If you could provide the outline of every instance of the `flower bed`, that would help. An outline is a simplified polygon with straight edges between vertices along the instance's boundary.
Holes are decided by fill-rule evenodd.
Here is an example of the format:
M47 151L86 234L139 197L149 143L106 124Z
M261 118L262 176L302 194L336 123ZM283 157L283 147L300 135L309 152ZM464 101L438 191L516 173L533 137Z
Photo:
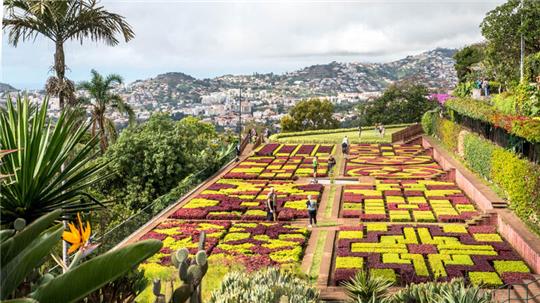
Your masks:
M252 179L289 180L301 177L313 176L313 164L312 166L313 157L295 156L253 156L248 158L240 163L223 177L229 179L243 179L247 180ZM318 164L317 175L324 178L328 173L328 158L318 158Z
M387 277L393 278L397 284L403 285L436 280L443 281L461 277L475 285L484 285L490 287L496 287L531 277L530 270L508 243L498 235L494 226L468 226L464 224L428 225L424 226L394 225L383 223L367 223L357 227L342 227L337 235L332 281L336 286L347 280L360 268L367 268L377 274L385 273Z
M333 153L336 145L326 144L285 144L271 143L260 146L255 152L255 155L260 156L281 156L285 157L296 156L317 156L321 157L326 156Z
M349 151L349 155L356 156L358 155L363 156L396 156L394 155L409 156L420 155L425 153L425 151L421 145L405 144L351 144Z
M345 175L354 177L363 176L371 176L377 179L433 179L441 176L445 173L437 163L433 162L430 164L408 165L377 165L359 164L351 162L347 162L345 170L346 171Z
M188 202L179 210L172 215L173 218L186 219L236 220L265 220L266 216L266 203L267 195L271 188L275 189L277 195L276 204L277 208L278 220L291 220L307 217L306 203L308 194L318 201L319 201L324 187L320 184L295 184L291 181L245 180L235 180L221 179L203 191L196 197Z
M270 266L299 263L303 254L309 233L306 228L284 223L268 223L242 222L232 223L227 221L215 222L217 221L196 222L168 219L143 236L142 239L157 239L163 241L163 247L160 252L148 259L142 267L152 267L153 271L159 271L159 269L166 269L172 266L170 257L171 253L186 246L192 255L198 250L198 244L201 231L205 231L206 235L205 249L208 255L216 257L220 255L234 256L235 260L251 270Z
M463 222L479 215L474 206L455 183L430 180L405 180L399 181L386 180L377 181L375 185L370 184L348 185L344 186L343 190L341 216L349 218L359 218L363 221L424 222Z

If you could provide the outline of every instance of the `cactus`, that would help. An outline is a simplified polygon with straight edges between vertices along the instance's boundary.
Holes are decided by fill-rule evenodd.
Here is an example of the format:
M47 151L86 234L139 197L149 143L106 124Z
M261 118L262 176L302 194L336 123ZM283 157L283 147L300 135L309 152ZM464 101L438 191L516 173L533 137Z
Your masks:
M182 283L179 287L175 289L169 302L170 303L183 303L187 302L192 303L201 303L200 288L201 282L208 269L208 259L204 247L205 236L203 231L200 236L199 250L193 258L190 258L188 249L182 248L171 254L171 261L178 270L179 277ZM156 297L155 303L160 303L165 302L165 297L160 293L161 283L158 279L154 283L154 294Z

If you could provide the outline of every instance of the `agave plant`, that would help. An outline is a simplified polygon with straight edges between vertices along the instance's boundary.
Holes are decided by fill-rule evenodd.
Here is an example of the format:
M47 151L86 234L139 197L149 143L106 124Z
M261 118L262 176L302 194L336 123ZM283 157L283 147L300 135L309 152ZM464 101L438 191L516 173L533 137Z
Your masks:
M380 302L388 297L388 289L394 283L381 277L372 276L368 271L358 271L350 280L344 283L345 290L350 302L353 303L363 303Z
M231 272L226 275L220 287L212 292L209 303L246 303L250 302L271 303L277 302L292 303L312 303L319 302L319 294L317 290L306 281L299 278L289 272L281 271L275 268L268 268L268 269L260 271L247 275L243 272Z
M161 242L154 240L148 240L129 245L119 249L110 251L83 263L81 258L74 258L78 261L72 262L66 272L57 276L50 274L39 275L37 269L60 241L64 229L62 224L52 225L61 216L61 210L56 210L41 217L26 227L23 219L17 219L14 230L0 230L0 255L2 266L0 270L0 300L11 300L8 302L30 302L49 303L63 302L67 303L76 302L109 282L121 277L135 266L160 250L162 246Z
M433 282L417 284L411 284L388 298L384 303L400 303L404 302L411 303L488 303L492 302L492 296L490 292L484 292L479 288L466 285L463 279L454 279L449 282Z
M32 106L26 97L23 101L19 96L15 104L8 98L6 110L0 110L0 145L2 149L16 150L3 156L0 168L0 175L7 176L0 197L0 224L5 225L12 224L16 218L23 218L27 222L31 222L44 214L56 209L64 209L63 215L73 215L77 212L89 210L100 205L99 201L84 191L92 185L107 176L100 173L107 163L95 163L90 161L98 152L98 139L94 138L83 144L81 143L90 125L82 121L70 111L63 111L55 123L47 115L48 99L45 99L40 107Z

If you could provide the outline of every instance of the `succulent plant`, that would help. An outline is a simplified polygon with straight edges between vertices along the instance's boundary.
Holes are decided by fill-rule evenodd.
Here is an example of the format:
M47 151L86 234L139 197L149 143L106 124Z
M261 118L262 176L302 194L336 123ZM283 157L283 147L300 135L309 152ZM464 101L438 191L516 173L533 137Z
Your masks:
M203 231L200 236L199 246L199 250L192 259L190 258L188 249L186 248L179 249L171 254L171 261L178 270L179 277L182 283L179 287L175 289L168 303L183 303L187 302L192 303L201 303L201 282L208 269L208 259L204 249L205 235ZM155 280L154 285L153 292L156 297L155 303L163 303L167 302L164 295L160 294L161 286L161 280Z

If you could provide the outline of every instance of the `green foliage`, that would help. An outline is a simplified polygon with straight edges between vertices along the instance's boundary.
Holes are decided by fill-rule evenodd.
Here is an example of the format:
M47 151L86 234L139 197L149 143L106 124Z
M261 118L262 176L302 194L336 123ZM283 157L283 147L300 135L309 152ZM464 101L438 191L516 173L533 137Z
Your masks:
M220 287L213 292L209 301L211 303L226 303L231 302L246 303L250 302L271 303L277 302L300 303L306 303L319 302L319 294L316 288L310 285L308 281L299 278L292 273L273 268L267 268L267 269L252 273L248 275L244 272L231 272L225 276Z
M283 132L288 132L309 130L328 129L334 129L339 126L339 122L332 116L334 112L334 105L328 100L315 98L300 101L290 110L288 115L284 116L281 121L281 127Z
M109 180L100 184L99 189L102 193L114 200L125 205L134 210L142 208L160 196L167 193L179 185L178 180L182 180L194 172L206 168L210 171L215 171L221 164L222 151L225 145L220 139L213 126L192 117L185 118L178 122L173 121L169 115L163 114L154 114L146 123L124 130L115 144L110 147L100 161L110 161L108 171L114 176Z
M472 95L473 87L473 83L469 81L465 82L461 82L457 85L452 94L455 96L460 97L469 97Z
M473 72L472 67L483 60L483 45L478 44L466 46L458 51L453 56L456 62L454 66L457 73L459 83L475 80L470 77Z
M426 134L431 135L434 133L435 122L434 115L436 115L436 111L428 111L423 114L421 121L421 124L423 129Z
M7 109L0 111L0 145L3 149L16 150L15 152L5 155L0 166L0 174L8 175L6 184L2 186L0 218L2 224L11 224L16 218L24 218L27 222L31 222L42 215L56 209L62 209L65 215L71 215L79 211L92 209L99 206L99 202L85 191L97 182L106 178L108 174L104 173L100 176L107 164L107 160L100 163L88 163L96 154L97 139L93 139L84 144L79 143L89 128L89 124L82 122L71 112L63 111L57 121L53 122L47 115L48 100L46 99L39 108L32 106L27 98L18 98L15 105L9 98L7 102Z
M41 303L56 302L76 302L106 284L118 278L135 266L160 250L162 245L159 241L153 240L142 241L104 254L81 264L74 261L66 272L56 277L50 274L46 274L41 277L37 274L37 269L42 263L47 255L51 254L55 246L58 245L63 231L63 226L59 224L51 227L52 223L60 217L62 211L56 210L37 219L33 223L21 230L13 233L0 244L2 267L0 277L0 296L1 300L25 297L33 299ZM80 259L82 251L79 251L74 259Z
M490 303L493 295L489 292L482 292L480 288L466 286L463 279L453 279L452 281L442 283L434 282L415 284L411 284L394 294L387 300L383 303L401 303L403 302L412 303Z
M107 283L99 289L93 292L84 298L80 303L127 303L134 302L136 297L145 289L149 281L145 276L144 270L133 269L123 276L114 281Z
M506 92L492 96L491 102L492 102L494 108L499 111L505 114L516 114L517 110L516 97Z
M468 133L464 137L464 158L469 167L474 171L475 171L485 178L489 179L491 175L491 163L492 155L494 151L495 147L492 143L486 140L482 139L476 135Z
M480 100L476 100L469 98L456 98L448 100L445 104L445 107L450 115L455 112L468 117L492 124L496 126L504 129L511 134L521 137L533 143L540 142L540 118L536 117L532 117L509 115L503 113L497 110L492 106L487 103ZM516 98L520 98L518 93L516 93ZM518 101L518 103L524 103L524 101Z
M493 261L493 262L495 270L499 273L512 272L519 272L528 273L531 271L530 270L524 261L517 261L497 260Z
M502 189L503 189L510 203L510 205L520 217L528 219L532 216L535 217L540 213L540 182L540 166L536 165L525 159L521 158L512 152L496 147L493 152L491 162L491 180Z
M525 55L532 54L540 52L540 2L536 0L523 0L523 8L519 8L522 0L510 0L488 12L481 25L481 30L483 35L487 41L487 47L485 53L487 65L491 71L493 77L499 81L507 84L519 81L520 36L523 35L525 43Z
M409 82L402 82L388 87L381 96L370 101L359 104L360 120L361 125L371 126L377 123L381 123L385 125L390 124L408 123L419 122L424 112L436 107L437 103L427 98L428 92L426 87L422 85Z
M386 299L389 295L388 289L394 282L386 279L382 276L375 276L370 274L369 272L360 270L348 281L343 284L350 303L377 302Z
M517 112L523 115L530 116L540 116L540 89L536 86L523 82L514 88L515 102Z
M538 52L530 55L525 58L524 66L525 70L524 73L525 82L535 82L540 75L540 51Z
M457 151L458 141L458 137L460 130L461 132L461 127L449 120L445 119L437 119L435 123L435 128L434 132L445 145L453 151Z

